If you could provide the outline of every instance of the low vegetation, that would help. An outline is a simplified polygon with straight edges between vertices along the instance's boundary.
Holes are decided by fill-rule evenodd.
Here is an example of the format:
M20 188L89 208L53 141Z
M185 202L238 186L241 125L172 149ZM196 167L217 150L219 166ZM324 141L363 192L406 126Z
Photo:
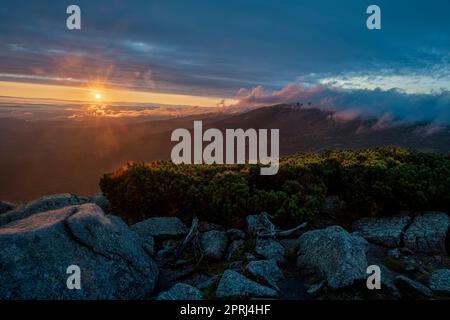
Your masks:
M273 176L260 176L259 165L175 165L170 162L159 162L136 164L128 164L114 173L105 175L100 182L101 189L111 202L114 212L130 222L138 221L152 216L165 215L174 215L189 220L195 215L201 219L229 226L240 226L247 215L265 211L275 216L277 223L285 225L299 222L318 215L324 198L328 195L338 195L347 205L346 213L349 217L376 216L387 215L403 210L438 210L450 212L450 156L391 147L373 149L354 151L327 151L319 154L303 153L281 158L279 173Z

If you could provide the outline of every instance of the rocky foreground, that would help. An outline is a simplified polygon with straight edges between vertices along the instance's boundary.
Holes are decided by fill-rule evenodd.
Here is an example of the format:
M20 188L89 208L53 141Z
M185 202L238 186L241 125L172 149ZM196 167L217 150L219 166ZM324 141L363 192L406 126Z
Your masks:
M405 212L389 218L366 218L344 227L329 222L319 226L305 223L288 230L281 230L272 223L269 214L249 215L245 230L235 229L224 230L221 226L195 219L187 225L176 217L155 217L129 226L120 218L111 213L108 200L100 195L88 198L65 194L45 197L20 206L0 201L0 299L140 299L181 300L255 298L284 299L444 299L450 297L449 216L441 212L427 212L416 214ZM369 290L366 284L368 276L367 267L377 265L381 271L381 290ZM68 289L67 284L67 268L73 265L79 266L81 273L81 289ZM323 214L332 217L334 208L338 206L340 200L327 197Z

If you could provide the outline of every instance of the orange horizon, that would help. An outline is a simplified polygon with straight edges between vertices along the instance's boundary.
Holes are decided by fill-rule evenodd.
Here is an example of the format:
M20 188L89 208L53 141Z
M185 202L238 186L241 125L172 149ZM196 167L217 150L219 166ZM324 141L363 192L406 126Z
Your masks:
M55 100L79 102L93 102L100 99L105 102L152 103L167 105L178 105L208 107L215 107L223 102L228 106L237 102L235 99L225 99L221 97L199 96L183 94L177 94L153 92L136 91L127 89L106 87L104 84L93 84L87 87L66 86L62 85L29 83L8 81L0 81L0 96L28 99Z

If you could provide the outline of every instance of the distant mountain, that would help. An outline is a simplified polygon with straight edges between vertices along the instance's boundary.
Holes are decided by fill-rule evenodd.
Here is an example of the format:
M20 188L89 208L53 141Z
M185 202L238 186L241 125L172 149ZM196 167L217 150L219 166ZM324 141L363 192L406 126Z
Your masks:
M448 127L438 127L428 124L403 124L375 119L367 120L360 118L347 121L338 120L333 112L309 108L296 104L264 107L243 113L218 112L160 120L136 122L101 119L90 121L42 121L30 122L14 119L0 119L0 189L0 199L15 201L24 201L46 194L69 192L85 195L92 194L98 191L98 181L104 173L111 172L128 161L139 162L170 159L171 150L174 144L170 140L172 130L179 128L192 129L194 120L202 120L205 129L211 127L223 130L230 128L280 129L280 154L286 155L301 151L318 151L324 149L356 149L387 145L392 145L444 153L450 152L450 131Z
M334 112L304 107L296 105L281 105L261 108L214 122L209 125L220 129L231 128L255 128L280 129L280 152L285 155L301 151L318 151L324 149L356 149L392 145L429 151L445 153L450 152L450 128L423 123L407 124L394 121L385 121L378 119L372 119L366 120L359 117L346 121L339 119Z

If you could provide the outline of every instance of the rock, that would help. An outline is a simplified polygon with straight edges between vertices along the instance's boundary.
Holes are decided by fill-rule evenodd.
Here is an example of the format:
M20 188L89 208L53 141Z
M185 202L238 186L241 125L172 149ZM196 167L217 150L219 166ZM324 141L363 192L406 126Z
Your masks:
M239 254L244 243L244 240L234 240L230 245L227 251L226 258L227 262L228 261L234 260L232 259L235 258L237 254Z
M409 216L404 215L402 216L397 216L385 218L366 218L356 221L353 225L353 231L370 242L384 246L393 248L398 247L401 245L403 235L405 230L412 220Z
M221 277L221 275L219 274L211 277L205 281L201 283L198 284L198 289L203 290L210 288L215 285L217 286L218 283Z
M216 260L220 260L223 256L227 247L228 239L226 233L222 231L213 230L205 233L201 234L200 241L205 257Z
M381 273L381 291L382 291L388 294L391 298L395 299L399 299L401 298L401 294L395 283L396 282L395 278L396 274L381 263L380 264L376 265L379 265Z
M405 233L404 241L405 247L415 252L430 254L437 254L446 255L446 238L450 224L450 220L447 214L439 212L428 212L416 217Z
M245 269L245 265L243 261L234 261L229 264L229 269L239 272L243 272Z
M69 194L61 194L57 195L46 196L33 201L25 205L20 206L11 211L5 213L0 216L0 227L16 220L24 219L34 214L54 210L73 205L79 205L84 203L84 201L80 199L75 195Z
M387 254L390 257L396 259L400 259L402 255L400 250L398 248L394 248L394 249L389 250Z
M308 295L313 296L313 297L318 295L319 292L324 288L326 284L325 281L320 281L322 282L316 283L314 284L309 287L307 291Z
M450 269L442 269L434 271L431 275L430 280L430 288L434 291L444 294L450 294Z
M407 277L400 275L395 278L395 283L396 285L404 296L413 299L424 299L431 298L433 295L432 291L426 286Z
M274 240L270 239L263 239L259 238L256 242L255 248L255 252L259 255L263 257L268 260L274 260L278 263L285 263L285 248L278 242Z
M181 283L177 283L179 284L174 285L170 290L163 292L158 296L158 300L203 300L203 294L196 288L187 284Z
M272 224L270 220L270 216L266 213L262 213L258 215L251 215L247 216L246 221L247 219L247 232L252 236L256 236L261 233L266 233L271 231L272 230L276 229L276 227Z
M168 260L169 260L174 256L177 245L177 243L173 240L167 240L162 242L161 249L156 253L156 257L155 257L158 262L158 264L163 264Z
M284 277L283 273L280 269L277 264L274 260L262 260L258 261L252 261L247 265L247 269L250 274L255 277L255 280L262 281L276 290L280 291L278 284Z
M36 214L24 219L13 222L0 228L0 264L2 268L0 275L0 299L50 300L57 299L141 299L152 293L157 281L158 271L156 264L143 250L137 237L120 218L113 216L105 216L101 208L93 204L84 204ZM81 290L68 290L66 283L68 275L66 271L70 265L80 266L81 274Z
M155 252L154 246L155 248L155 242L153 237L142 238L138 235L141 241L141 245L146 252L151 256L153 256Z
M223 229L220 225L204 221L201 221L198 226L198 230L202 233L210 231L215 230L223 231Z
M213 276L209 276L205 274L199 273L193 275L189 278L184 281L184 283L188 284L195 287L200 290L202 290L206 289L210 287L220 279L220 276L218 275Z
M186 235L188 231L188 229L184 223L180 219L176 217L154 217L138 223L131 226L131 229L144 238L149 237L153 237L157 240L162 240L172 238L180 238Z
M105 212L110 212L111 210L111 205L108 199L102 194L96 194L90 198L88 202L93 203L99 206Z
M329 196L324 199L324 200L321 207L320 212L328 215L334 217L338 215L344 210L345 206L345 202L341 201L338 196Z
M263 297L270 298L275 298L279 295L275 290L261 285L247 278L241 274L232 270L226 270L223 275L219 283L216 293L216 298L226 298L224 299L237 298Z
M313 271L327 280L328 286L335 289L351 285L357 280L366 278L367 261L366 254L368 244L366 240L358 236L352 235L339 226L333 226L325 229L310 231L302 235L299 239L299 248L297 263L297 267L307 269Z
M231 229L227 230L227 235L230 241L239 240L244 240L246 237L246 235L244 231L237 229Z
M16 205L9 202L1 201L0 202L0 215L8 212L15 209L16 207Z
M248 262L257 260L257 259L253 254L249 253L245 253L244 256L245 254L245 260Z

